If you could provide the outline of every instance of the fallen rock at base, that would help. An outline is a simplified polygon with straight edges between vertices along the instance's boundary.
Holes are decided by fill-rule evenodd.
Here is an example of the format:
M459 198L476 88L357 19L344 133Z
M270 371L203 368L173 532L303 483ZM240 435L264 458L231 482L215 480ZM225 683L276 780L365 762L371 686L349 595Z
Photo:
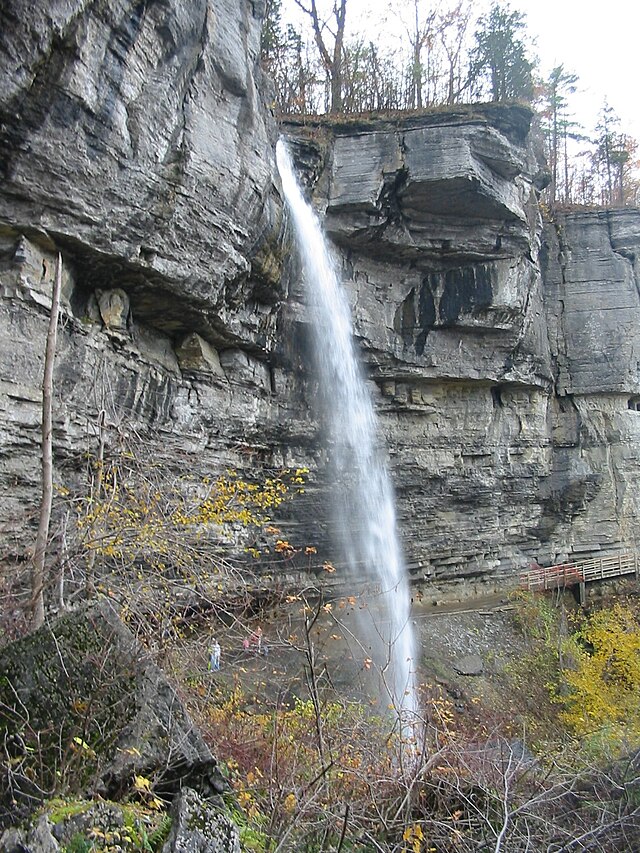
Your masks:
M5 831L0 838L0 853L58 853L60 846L51 831L52 827L46 815L42 814L32 826L27 829L10 828Z
M187 785L210 797L220 793L227 787L210 750L186 712L176 692L108 602L104 601L68 614L0 651L0 702L5 710L0 752L0 828L12 825L32 812L42 800L59 789L86 795L118 799L132 789L136 776L144 777L157 793L168 797Z
M136 804L129 803L121 804L99 800L86 802L66 800L53 801L42 814L23 827L7 829L0 837L0 853L58 853L62 851L99 848L131 853L161 849L163 853L240 853L238 830L226 815L191 789L185 789L176 796L169 815L157 812Z
M240 853L239 833L236 827L227 816L217 810L209 803L205 801L193 790L184 788L175 799L171 809L172 826L170 832L161 853Z
M456 660L453 665L454 670L460 675L473 676L479 676L483 674L484 668L484 664L482 658L477 654L470 654Z

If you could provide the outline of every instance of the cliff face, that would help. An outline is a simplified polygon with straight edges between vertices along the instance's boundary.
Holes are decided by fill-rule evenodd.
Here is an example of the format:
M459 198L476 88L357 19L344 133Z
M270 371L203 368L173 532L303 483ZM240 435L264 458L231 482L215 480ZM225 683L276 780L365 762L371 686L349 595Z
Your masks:
M0 344L3 404L0 419L1 518L8 550L20 554L33 535L26 525L39 499L39 426L44 340L57 249L64 257L64 303L56 363L55 443L59 484L82 469L82 454L96 454L98 412L106 411L107 445L115 445L128 435L146 435L145 456L155 464L171 464L187 473L206 474L232 464L281 464L288 453L278 435L290 402L273 391L283 384L273 355L282 293L281 238L282 205L274 180L275 124L262 100L268 86L258 65L262 2L219 0L186 4L116 2L99 5L87 2L33 3L10 0L0 10L0 162L3 173L0 194L0 272L3 294Z
M360 345L375 387L382 424L390 448L406 550L414 578L426 580L429 593L438 596L440 581L454 582L463 593L516 573L534 559L544 563L635 547L640 515L636 488L640 422L636 403L640 376L635 351L638 344L640 211L567 214L542 229L535 190L543 178L530 148L526 110L479 108L400 121L316 128L292 127L301 164L313 163L316 181L314 196L330 236L342 250L345 281L350 290Z
M640 210L631 210L565 214L558 217L556 227L545 228L541 266L543 271L546 316L554 367L553 418L550 423L553 451L545 527L567 506L573 510L557 525L555 537L564 537L576 551L596 552L600 549L637 548L640 502L636 485L640 458L640 419L638 403L640 387L640 363L636 354L640 305L638 263L640 248Z
M260 92L262 77L259 66L260 3L197 0L186 7L170 2L144 4L119 0L96 7L90 2L29 3L11 0L3 5L0 65L2 78L0 156L4 180L0 216L22 230L43 229L76 253L78 266L90 271L93 286L131 286L139 295L143 311L173 331L179 330L181 310L172 298L173 318L161 318L156 301L162 289L205 311L238 302L229 324L238 335L244 321L251 326L252 299L276 288L279 270L269 268L267 246L277 237L279 208L272 198L274 124L268 123Z
M9 0L0 12L0 164L0 239L2 406L0 417L0 518L9 553L22 554L32 535L28 524L39 497L38 451L42 363L55 251L62 250L65 266L63 318L56 364L55 448L59 482L80 474L82 455L95 450L99 411L106 411L109 444L128 434L145 435L145 452L154 463L203 474L231 465L251 473L282 465L311 467L311 489L291 510L291 536L298 544L324 544L323 508L330 499L308 372L306 324L274 166L275 123L264 103L267 88L258 60L262 3L255 0L147 4L31 3ZM519 108L484 107L390 121L285 128L331 238L339 248L360 342L391 456L402 532L413 576L439 598L450 581L465 592L515 576L530 562L634 547L640 520L640 507L632 485L639 466L638 263L640 212L568 214L542 232L535 198L541 177L529 144L529 113Z

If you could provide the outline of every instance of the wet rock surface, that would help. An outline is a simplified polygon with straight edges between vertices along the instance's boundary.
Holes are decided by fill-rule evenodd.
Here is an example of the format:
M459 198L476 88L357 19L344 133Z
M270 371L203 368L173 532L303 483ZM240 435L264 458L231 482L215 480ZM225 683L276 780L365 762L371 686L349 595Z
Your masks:
M64 256L63 310L55 372L54 447L58 485L87 477L79 460L96 451L96 422L105 409L107 452L126 435L144 436L148 458L177 472L205 476L231 466L256 478L285 466L308 466L312 475L304 496L279 516L295 544L321 547L313 573L328 585L345 579L322 573L323 558L333 558L327 536L334 479L322 442L306 315L291 238L285 229L273 151L277 128L267 106L269 87L258 65L261 2L218 0L178 8L173 2L141 7L117 0L98 13L90 3L27 3L11 0L1 10L0 69L7 83L0 96L0 148L4 172L0 196L0 357L2 361L0 427L0 522L10 534L5 555L24 563L31 540L39 491L39 429L43 355L56 251ZM536 201L542 173L530 143L531 113L524 108L486 105L408 117L284 126L339 256L398 497L398 516L412 578L429 599L454 599L511 586L534 559L543 564L633 548L640 517L635 479L640 471L637 344L639 212L568 213L543 232Z
M449 122L443 115L398 121L393 127L381 120L368 126L329 125L316 149L322 163L313 195L329 233L343 251L343 274L390 457L398 499L398 512L412 578L429 599L456 598L508 588L533 560L545 564L634 549L628 530L637 526L640 514L632 483L639 465L635 445L640 427L635 404L640 376L633 352L637 344L637 246L640 218L637 210L566 214L543 230L535 205L540 168L528 144L528 111L515 108L501 111L477 107Z

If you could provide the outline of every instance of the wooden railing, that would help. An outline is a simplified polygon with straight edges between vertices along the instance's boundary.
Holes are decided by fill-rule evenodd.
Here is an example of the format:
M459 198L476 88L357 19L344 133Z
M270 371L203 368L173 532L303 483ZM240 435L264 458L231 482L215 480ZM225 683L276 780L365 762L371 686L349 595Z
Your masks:
M615 556L611 556L545 567L535 567L520 576L520 586L530 590L544 590L570 587L580 583L616 577L629 574L638 574L640 569L640 561L637 554L626 553Z

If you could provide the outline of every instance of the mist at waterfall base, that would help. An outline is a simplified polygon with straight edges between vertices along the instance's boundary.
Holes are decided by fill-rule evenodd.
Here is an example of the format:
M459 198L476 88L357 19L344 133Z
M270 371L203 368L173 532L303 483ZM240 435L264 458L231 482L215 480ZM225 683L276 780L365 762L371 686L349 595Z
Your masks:
M350 312L340 280L317 216L303 197L286 144L280 139L276 152L281 181L294 228L297 248L300 258L312 330L319 391L332 466L332 506L333 520L349 574L348 585L358 599L358 652L379 676L382 702L393 707L402 719L413 719L417 710L415 674L416 644L410 617L410 595L407 576L397 535L393 491L377 435L377 424L373 404L356 354Z

